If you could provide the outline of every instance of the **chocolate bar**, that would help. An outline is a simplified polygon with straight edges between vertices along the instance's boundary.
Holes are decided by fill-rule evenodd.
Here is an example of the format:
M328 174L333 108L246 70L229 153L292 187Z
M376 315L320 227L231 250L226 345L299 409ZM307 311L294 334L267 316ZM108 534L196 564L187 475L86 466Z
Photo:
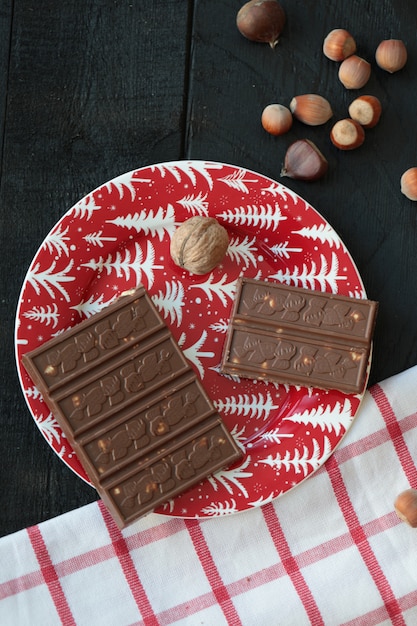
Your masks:
M320 292L255 279L239 278L237 286L237 293L227 334L221 367L222 372L230 375L296 385L339 390L345 393L359 393L363 391L366 380L378 303L373 301Z
M141 286L119 298L103 310L23 356L22 362L54 415L97 491L121 528L199 482L209 475L239 459L242 454L150 298L145 289Z

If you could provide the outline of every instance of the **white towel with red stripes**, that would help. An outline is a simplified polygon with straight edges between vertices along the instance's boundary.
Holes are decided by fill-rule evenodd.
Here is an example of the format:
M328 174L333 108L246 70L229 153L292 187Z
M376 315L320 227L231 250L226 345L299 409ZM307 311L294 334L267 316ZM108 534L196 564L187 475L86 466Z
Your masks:
M417 366L374 386L367 392L358 417L333 455L313 476L282 497L262 507L242 513L198 521L151 514L120 532L101 503L95 503L0 539L0 624L4 626L51 626L55 625L116 626L204 625L209 626L330 626L417 625L417 531L399 520L392 505L397 494L410 486L417 488Z

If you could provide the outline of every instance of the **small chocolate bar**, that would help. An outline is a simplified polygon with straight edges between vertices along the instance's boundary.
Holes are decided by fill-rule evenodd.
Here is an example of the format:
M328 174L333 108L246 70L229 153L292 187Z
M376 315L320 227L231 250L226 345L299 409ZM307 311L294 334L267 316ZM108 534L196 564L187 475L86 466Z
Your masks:
M378 303L370 300L353 298L253 279L239 278L237 286L237 292L222 359L221 371L226 374L287 384L339 390L345 393L361 393L365 385Z
M120 528L125 526L222 468L230 465L240 458L242 454L152 302L144 288L140 286L122 296L103 310L23 356L22 362L53 413L89 477Z

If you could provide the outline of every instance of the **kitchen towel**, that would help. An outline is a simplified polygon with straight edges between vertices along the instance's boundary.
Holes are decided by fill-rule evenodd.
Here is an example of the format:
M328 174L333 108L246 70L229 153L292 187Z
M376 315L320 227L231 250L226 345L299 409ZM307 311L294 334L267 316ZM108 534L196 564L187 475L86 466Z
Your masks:
M417 625L417 531L399 520L392 505L397 494L410 486L417 488L417 365L368 389L355 421L332 456L315 474L281 497L261 507L244 512L200 520L150 514L121 532L100 501L0 539L0 623L4 626L52 626L61 624L83 626L174 625L189 626L328 626Z

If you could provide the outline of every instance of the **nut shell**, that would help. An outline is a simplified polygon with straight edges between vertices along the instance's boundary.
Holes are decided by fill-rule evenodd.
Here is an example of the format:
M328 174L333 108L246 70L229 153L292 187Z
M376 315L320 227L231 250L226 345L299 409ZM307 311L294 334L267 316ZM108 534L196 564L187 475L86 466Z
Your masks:
M341 150L352 150L358 148L364 143L365 137L365 132L360 123L353 119L348 118L337 121L331 130L330 135L330 139L335 146Z
M328 59L335 61L342 61L356 52L356 42L350 33L345 29L338 28L333 30L328 34L323 43L323 52Z
M291 112L298 120L308 125L313 126L321 125L325 123L334 115L330 104L327 99L317 94L303 94L298 96L293 97L289 106Z
M261 118L261 122L264 129L269 133L276 136L284 134L289 131L293 123L293 117L291 111L286 107L280 104L269 104L263 110Z
M358 97L350 104L348 109L350 117L358 122L365 128L373 128L378 122L380 118L382 110L381 103L378 98L372 95L362 95Z
M229 244L229 239L227 231L215 218L199 216L195 216L182 223L175 232L171 240L170 249L171 256L176 265L194 274L200 275L208 273L213 269L221 262L225 255Z
M377 48L375 55L376 62L380 68L390 73L396 72L402 69L405 65L407 61L407 50L403 41L396 39L391 39L387 40L383 40Z
M407 198L413 201L417 201L417 167L411 167L404 172L401 177L400 183L401 191Z
M399 518L408 524L413 528L417 528L417 489L409 488L400 493L396 498L394 504L394 508Z
M339 67L338 78L347 89L359 89L365 86L369 79L371 74L371 64L357 55L351 55L344 60Z
M284 165L281 171L281 176L307 181L314 181L324 176L328 168L328 161L314 143L308 139L297 140L290 145L287 150L285 156Z

